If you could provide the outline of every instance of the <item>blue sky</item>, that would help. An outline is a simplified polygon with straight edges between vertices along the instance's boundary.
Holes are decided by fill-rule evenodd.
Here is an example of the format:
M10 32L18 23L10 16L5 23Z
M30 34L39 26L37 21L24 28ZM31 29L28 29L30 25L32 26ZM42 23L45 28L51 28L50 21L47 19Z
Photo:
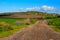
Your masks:
M40 11L53 12L60 13L59 10L60 12L60 0L0 0L0 12L12 12L25 11L32 10L36 11Z

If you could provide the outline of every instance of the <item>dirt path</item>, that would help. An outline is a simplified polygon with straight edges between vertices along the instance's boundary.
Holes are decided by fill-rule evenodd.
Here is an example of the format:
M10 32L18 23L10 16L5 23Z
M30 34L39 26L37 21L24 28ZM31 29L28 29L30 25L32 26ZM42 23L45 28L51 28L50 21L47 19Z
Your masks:
M13 35L13 36L2 38L0 40L60 40L60 33L59 33L55 31L46 24L48 22L46 20L42 20L35 23L36 24L31 25L26 28L25 28L18 32Z

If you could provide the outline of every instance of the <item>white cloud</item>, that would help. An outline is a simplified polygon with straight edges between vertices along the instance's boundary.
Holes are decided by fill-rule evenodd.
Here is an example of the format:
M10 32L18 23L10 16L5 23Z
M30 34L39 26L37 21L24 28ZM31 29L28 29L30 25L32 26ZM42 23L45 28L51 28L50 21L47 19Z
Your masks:
M39 11L40 9L40 7L33 7L31 8L26 8L26 10L31 11Z
M23 10L28 11L39 11L50 12L55 12L56 10L56 8L52 6L42 5L44 6L36 7L38 6L34 7L32 7L28 8L30 7L26 8L19 8L14 10L23 11L25 11Z
M30 11L34 10L34 8L26 8L26 10Z
M42 8L44 10L55 10L55 8L51 6L43 5Z

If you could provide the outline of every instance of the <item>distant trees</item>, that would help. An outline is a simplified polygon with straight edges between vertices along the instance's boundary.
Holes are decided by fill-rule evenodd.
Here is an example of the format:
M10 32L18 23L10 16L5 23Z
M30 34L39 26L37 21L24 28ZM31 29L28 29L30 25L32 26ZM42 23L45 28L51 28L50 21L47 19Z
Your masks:
M8 13L2 13L1 15L0 13L0 17L6 16L10 16L12 14Z
M60 18L60 15L57 15L58 18Z
M2 13L1 15L0 13L0 18L3 18L11 16L13 14L6 13Z

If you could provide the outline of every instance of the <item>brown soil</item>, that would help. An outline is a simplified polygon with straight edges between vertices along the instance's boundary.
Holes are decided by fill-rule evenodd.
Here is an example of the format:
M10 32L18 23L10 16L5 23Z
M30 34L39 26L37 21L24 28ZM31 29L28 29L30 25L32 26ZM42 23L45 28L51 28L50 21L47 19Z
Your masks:
M60 40L60 33L59 33L55 31L46 24L46 20L43 20L39 21L36 23L27 27L28 28L25 28L20 31L16 33L12 36L4 38L1 38L0 40Z
M2 17L14 18L43 18L43 16L37 15L25 15L13 14L15 15L8 16L4 16Z

